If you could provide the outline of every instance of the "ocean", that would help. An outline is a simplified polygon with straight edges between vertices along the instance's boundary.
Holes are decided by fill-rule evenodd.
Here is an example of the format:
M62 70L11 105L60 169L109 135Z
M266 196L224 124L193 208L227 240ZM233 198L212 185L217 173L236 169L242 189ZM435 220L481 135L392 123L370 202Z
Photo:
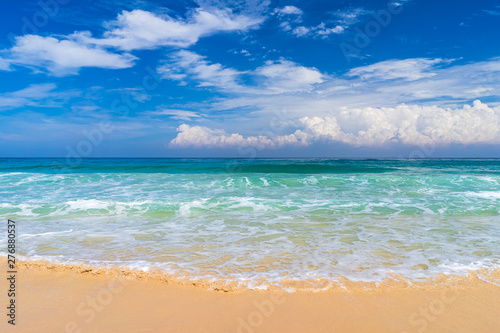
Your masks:
M186 279L230 282L242 287L267 289L271 286L292 290L296 288L323 288L326 280L336 284L344 280L374 282L400 278L410 281L424 281L439 276L463 276L474 270L493 270L500 266L500 160L397 160L363 159L358 160L284 159L85 159L77 163L69 163L64 159L0 159L0 220L16 220L18 254L29 260L43 259L59 263L125 267L147 271L155 269ZM0 236L3 256L7 254L7 234L5 230Z

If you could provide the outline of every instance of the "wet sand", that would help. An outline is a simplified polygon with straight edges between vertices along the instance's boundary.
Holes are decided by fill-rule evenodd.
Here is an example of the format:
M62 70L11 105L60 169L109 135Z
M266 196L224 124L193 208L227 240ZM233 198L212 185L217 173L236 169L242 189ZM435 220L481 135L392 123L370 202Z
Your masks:
M262 332L399 332L500 332L500 286L484 281L473 274L465 278L412 284L402 281L392 280L379 286L346 282L345 286L318 292L302 291L291 293L280 290L243 290L229 286L198 284L175 280L161 274L150 274L122 269L104 269L85 266L68 266L52 264L45 262L26 262L19 264L17 278L17 315L15 328L8 324L5 309L8 301L6 293L8 286L4 277L1 285L0 299L3 317L0 323L0 332L48 332L52 333L103 332L235 332L239 333ZM500 279L500 273L494 272L493 278ZM0 264L6 268L5 259L1 258Z

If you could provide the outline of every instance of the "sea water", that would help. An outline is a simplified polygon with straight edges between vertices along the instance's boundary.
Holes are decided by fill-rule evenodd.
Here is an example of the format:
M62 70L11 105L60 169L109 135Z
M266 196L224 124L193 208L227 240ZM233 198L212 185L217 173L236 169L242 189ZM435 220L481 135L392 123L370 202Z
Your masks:
M250 288L266 288L270 285L279 285L284 279L293 281L336 280L342 277L355 281L381 281L396 274L411 280L429 279L438 274L465 275L469 270L498 268L500 264L500 160L413 160L231 159L86 159L79 161L60 159L0 159L0 220L16 220L18 236L17 252L27 259L43 259L63 263L122 266L147 270L154 267L186 278L236 281ZM0 243L6 256L7 235L0 232Z

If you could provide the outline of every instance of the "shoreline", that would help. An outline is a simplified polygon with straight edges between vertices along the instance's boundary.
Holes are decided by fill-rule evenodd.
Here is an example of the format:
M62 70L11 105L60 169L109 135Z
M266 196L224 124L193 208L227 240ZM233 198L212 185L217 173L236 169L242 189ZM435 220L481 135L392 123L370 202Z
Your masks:
M467 274L449 274L441 273L432 275L426 278L414 279L398 274L389 274L382 280L351 280L341 275L333 279L322 278L318 279L313 278L301 280L284 278L279 281L279 285L274 282L267 282L261 278L258 282L265 283L265 287L250 287L252 280L243 280L237 281L223 277L214 276L209 278L205 277L196 277L192 275L171 273L159 268L141 269L128 266L117 266L110 264L95 265L87 263L80 263L76 260L68 262L61 262L44 259L33 259L24 257L17 259L17 266L23 269L47 270L54 272L71 272L93 276L104 276L115 279L139 280L184 286L194 286L212 291L233 292L245 290L281 291L289 293L302 292L310 293L343 291L354 292L361 291L366 292L386 289L411 288L436 288L456 286L475 283L479 281L495 285L500 288L500 268L481 268L474 270L467 270ZM6 257L0 255L0 266L6 264Z
M38 261L24 261L18 263L18 320L16 328L23 332L233 332L241 333L256 332L400 332L486 332L500 330L500 319L497 312L500 305L500 287L472 275L465 278L447 283L408 284L403 282L382 284L372 288L366 285L351 286L323 291L298 291L291 293L281 290L263 290L210 288L206 285L169 278L158 272L143 272L120 268L112 269L79 265L64 265ZM0 324L1 332L7 324L4 318ZM2 294L2 305L7 301L7 296ZM0 258L0 264L5 267L5 258Z

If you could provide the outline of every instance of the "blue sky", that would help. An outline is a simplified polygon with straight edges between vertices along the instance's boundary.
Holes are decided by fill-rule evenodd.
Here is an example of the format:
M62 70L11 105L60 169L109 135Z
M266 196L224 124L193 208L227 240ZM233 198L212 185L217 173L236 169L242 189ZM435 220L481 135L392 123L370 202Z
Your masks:
M7 3L0 15L0 157L65 157L75 160L86 157L386 157L500 157L500 4L496 1L432 1L428 0L354 1L118 1L99 1L44 0Z

